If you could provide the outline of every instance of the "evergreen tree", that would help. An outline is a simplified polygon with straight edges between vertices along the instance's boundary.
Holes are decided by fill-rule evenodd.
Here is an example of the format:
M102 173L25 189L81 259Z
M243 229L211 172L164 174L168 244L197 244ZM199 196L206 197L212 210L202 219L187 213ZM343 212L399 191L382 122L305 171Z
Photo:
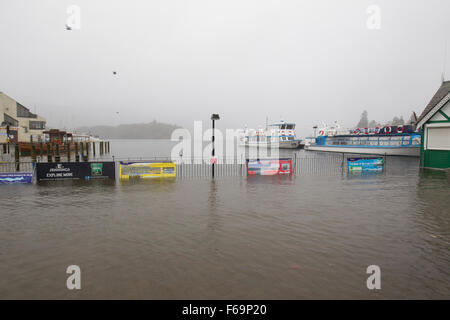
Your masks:
M373 120L372 119L369 123L368 127L370 128L374 128L378 126L380 126L377 121Z
M391 121L390 125L395 126L399 125L400 119L396 116L395 115L392 121Z
M358 128L363 128L368 127L369 123L368 116L368 112L365 110L364 110L359 121L357 125Z

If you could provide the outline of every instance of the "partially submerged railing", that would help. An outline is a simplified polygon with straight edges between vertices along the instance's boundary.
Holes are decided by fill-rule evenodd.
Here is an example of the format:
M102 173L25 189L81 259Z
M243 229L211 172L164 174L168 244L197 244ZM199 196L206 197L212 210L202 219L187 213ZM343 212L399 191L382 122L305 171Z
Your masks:
M358 157L362 155L321 152L302 153L294 152L291 157L292 163L292 173L295 175L337 175L342 174L347 171L347 158L352 157ZM92 160L91 161L115 161L117 171L121 162L174 162L176 165L176 176L180 178L212 177L212 163L199 158L179 159L171 161L169 157L126 158L112 158L107 159L103 158ZM247 175L247 169L246 160L241 158L217 158L217 162L214 163L214 175L217 177L233 176L238 177ZM30 172L34 170L34 165L33 161L19 162L7 161L9 162L0 162L0 172ZM366 157L371 155L363 155Z
M32 162L17 162L19 163L13 162L0 162L0 173L17 172L32 172L34 169L34 163Z

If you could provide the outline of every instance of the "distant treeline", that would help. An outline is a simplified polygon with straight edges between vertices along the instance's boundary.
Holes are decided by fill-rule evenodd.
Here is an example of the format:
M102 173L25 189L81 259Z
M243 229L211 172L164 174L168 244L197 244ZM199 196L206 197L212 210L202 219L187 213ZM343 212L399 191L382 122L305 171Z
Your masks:
M74 132L80 134L89 134L93 136L99 136L100 138L111 139L170 139L173 131L174 130L181 127L174 125L161 123L154 121L150 123L128 124L123 124L116 126L104 126L82 127L75 129Z
M372 128L386 126L395 126L409 124L413 124L415 123L415 119L414 114L412 114L408 121L404 121L403 116L397 117L396 115L392 120L385 123L381 123L374 120L369 121L368 114L368 113L365 109L361 115L361 117L359 121L356 126L356 128L365 128L367 127Z

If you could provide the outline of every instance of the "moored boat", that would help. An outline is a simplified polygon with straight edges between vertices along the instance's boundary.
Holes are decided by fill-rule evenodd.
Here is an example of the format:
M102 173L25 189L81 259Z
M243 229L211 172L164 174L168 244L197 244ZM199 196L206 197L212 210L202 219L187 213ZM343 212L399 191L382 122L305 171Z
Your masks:
M303 146L302 140L297 138L295 130L295 123L288 123L281 120L280 122L269 125L267 125L265 129L260 128L256 129L250 129L246 128L241 130L239 140L240 138L240 146L253 147L271 148L275 147L287 149L296 149Z
M330 130L326 127L319 129L318 135L315 140L315 144L308 145L305 149L315 151L323 151L362 154L390 155L403 156L411 156L418 157L420 154L421 136L419 132L414 131L414 128L410 125L401 125L397 126L386 126L382 128L378 127L374 128L367 128L351 130L346 130L336 126Z

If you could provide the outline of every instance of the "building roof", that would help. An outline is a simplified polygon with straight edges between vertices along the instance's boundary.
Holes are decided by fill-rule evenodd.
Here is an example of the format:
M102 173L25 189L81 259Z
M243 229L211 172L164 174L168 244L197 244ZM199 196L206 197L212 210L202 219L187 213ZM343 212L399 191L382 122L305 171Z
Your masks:
M422 126L424 121L423 121L426 116L435 108L440 101L450 93L450 81L444 81L441 85L424 110L417 121L417 126L418 128Z

